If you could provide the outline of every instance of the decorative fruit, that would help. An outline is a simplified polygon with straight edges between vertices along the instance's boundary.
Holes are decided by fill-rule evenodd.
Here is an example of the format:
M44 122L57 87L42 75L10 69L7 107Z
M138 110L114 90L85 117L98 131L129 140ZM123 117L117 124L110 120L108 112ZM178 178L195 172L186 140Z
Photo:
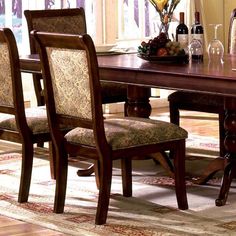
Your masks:
M145 54L151 56L165 56L169 55L174 56L181 55L185 55L185 52L183 48L182 49L180 45L178 42L174 42L167 38L166 34L164 33L160 33L160 35L152 39L151 39L147 42L143 41L139 47L138 48L138 52L142 54Z
M157 54L155 55L160 56L167 56L168 54L168 52L166 48L160 48L157 50Z

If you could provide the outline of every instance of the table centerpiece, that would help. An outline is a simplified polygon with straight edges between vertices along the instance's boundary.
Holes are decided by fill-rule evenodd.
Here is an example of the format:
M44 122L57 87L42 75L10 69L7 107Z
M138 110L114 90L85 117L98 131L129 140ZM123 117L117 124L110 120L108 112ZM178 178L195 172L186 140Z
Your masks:
M187 56L183 48L181 47L179 42L173 41L170 40L168 34L169 24L171 21L174 11L180 0L149 0L159 14L161 23L159 35L151 39L147 42L143 41L138 48L138 56L144 59L151 61L172 61L187 62Z

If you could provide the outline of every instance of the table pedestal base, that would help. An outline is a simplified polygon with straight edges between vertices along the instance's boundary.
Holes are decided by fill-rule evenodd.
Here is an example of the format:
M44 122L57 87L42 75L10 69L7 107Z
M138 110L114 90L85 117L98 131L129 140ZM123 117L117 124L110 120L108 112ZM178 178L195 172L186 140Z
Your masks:
M217 157L217 158L210 162L209 164L204 171L202 175L194 180L192 181L196 184L202 185L207 183L218 171L223 171L227 165L228 163L228 159L224 157Z
M128 93L127 112L128 116L138 117L149 118L149 117L151 114L151 106L149 102L149 99L151 95L151 88L147 87L142 87L129 85L128 88Z

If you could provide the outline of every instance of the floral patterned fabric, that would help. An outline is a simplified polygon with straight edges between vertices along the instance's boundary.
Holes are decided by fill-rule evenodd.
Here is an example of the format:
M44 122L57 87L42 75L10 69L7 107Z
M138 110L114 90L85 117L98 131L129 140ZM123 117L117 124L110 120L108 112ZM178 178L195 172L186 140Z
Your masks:
M0 43L0 85L1 83L0 90L0 105L4 106L8 106L12 107L13 105L12 85L11 74L10 60L9 55L9 51L8 47L6 43Z
M86 32L86 27L84 18L80 15L76 15L78 16L69 16L51 17L47 17L37 18L33 19L32 24L33 22L33 29L40 31L63 33L78 34L82 34Z
M140 118L129 117L125 118L115 118L104 120L106 138L108 143L110 144L113 150L149 144L161 143L163 142L183 139L187 139L187 131L180 127L168 122ZM95 146L93 131L88 129L80 128L75 128L66 134L65 137L68 142L77 143L88 145Z
M26 114L27 124L34 134L41 133L49 132L48 122L47 119L46 108L47 107L44 106L40 107L30 108L26 109ZM14 115L4 114L5 113L0 113L0 129L7 129L16 131L18 130L16 124Z
M82 50L57 49L55 48L47 48L47 53L48 55L52 79L56 109L57 113L66 115L75 116L87 119L92 119L91 102L88 68L86 56L86 52Z

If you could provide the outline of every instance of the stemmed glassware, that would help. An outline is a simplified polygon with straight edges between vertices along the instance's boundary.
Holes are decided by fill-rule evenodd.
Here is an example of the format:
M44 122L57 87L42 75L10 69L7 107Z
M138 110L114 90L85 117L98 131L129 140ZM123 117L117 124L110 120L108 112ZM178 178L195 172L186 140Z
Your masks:
M197 62L201 63L203 60L203 46L200 40L196 39L193 39L189 45L188 50L189 48L189 54L190 62Z
M211 63L223 63L224 51L224 47L221 41L218 39L217 34L218 27L222 26L222 24L211 24L209 25L214 27L214 37L210 42L208 48L208 54L210 62Z

